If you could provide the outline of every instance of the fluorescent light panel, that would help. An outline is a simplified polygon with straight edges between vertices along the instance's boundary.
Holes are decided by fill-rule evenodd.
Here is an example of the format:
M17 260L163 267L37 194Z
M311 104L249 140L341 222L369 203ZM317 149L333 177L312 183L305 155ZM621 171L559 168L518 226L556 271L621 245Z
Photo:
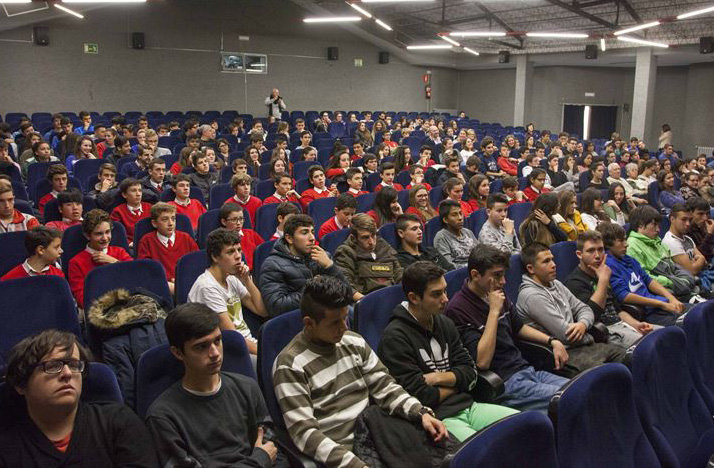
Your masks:
M714 6L710 6L710 7L705 8L688 12L681 14L676 17L677 20L680 20L712 12L714 12Z
M478 56L480 55L479 52L476 51L467 47L463 47L464 51L465 51L474 55Z
M392 31L393 29L391 26L381 20L377 18L375 18L375 22L380 26L385 29L389 31Z
M363 15L368 18L372 18L372 14L365 10L355 3L348 3L351 7Z
M440 38L449 43L455 46L459 47L460 45L461 44L447 36L439 36Z
M506 32L488 31L460 31L456 32L452 32L448 35L455 37L503 37L507 35Z
M31 3L31 0L0 0L0 4L24 4Z
M344 22L352 22L361 21L361 17L357 16L344 16L340 17L334 16L336 17L320 17L304 18L302 22L309 23L323 23Z
M621 41L651 46L655 47L666 48L670 47L667 44L650 41L640 39L626 36L618 36L617 39Z
M654 21L642 24L614 32L614 35L617 36L653 27L661 24L660 21Z
M531 33L526 33L527 37L554 38L589 38L588 34L580 33L568 33L546 32L533 32Z
M601 38L600 41L600 47L603 52L606 51L606 40L603 38Z
M410 3L427 2L432 2L435 0L361 0L362 3L405 3L412 2Z
M62 0L63 3L145 3L147 0Z
M82 19L85 17L81 14L62 5L58 4L53 4L56 8L76 17Z
M405 47L409 50L429 50L446 49L450 49L453 47L450 45L443 44L445 45L437 44L432 44L428 45L413 45Z

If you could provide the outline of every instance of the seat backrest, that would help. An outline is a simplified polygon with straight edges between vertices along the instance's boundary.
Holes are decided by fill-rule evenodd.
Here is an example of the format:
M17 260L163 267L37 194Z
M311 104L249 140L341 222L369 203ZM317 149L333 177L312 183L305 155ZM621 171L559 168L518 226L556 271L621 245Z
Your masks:
M280 427L285 427L281 409L278 404L273 383L273 366L278 355L285 347L303 328L301 310L294 310L268 320L263 326L259 335L258 352L258 380L264 395L268 410L274 423Z
M340 230L331 232L323 236L320 240L320 245L332 255L334 255L335 251L340 245L346 241L350 234L350 228L346 228Z
M235 191L234 190L229 183L223 184L219 183L210 188L210 200L208 209L211 210L215 209L219 209L227 199L235 195Z
M422 242L423 246L432 247L434 242L434 239L439 230L443 229L443 224L439 215L435 216L426 223Z
M540 412L529 411L509 416L483 429L466 441L450 460L449 468L469 468L473 467L488 468L553 468L558 466L556 453L553 427L547 417Z
M82 336L76 306L68 285L67 281L60 277L51 275L30 277L5 281L0 282L0 335L0 368L10 349L22 339L48 329L56 329L73 333L82 340Z
M446 290L448 298L451 299L459 291L460 291L465 281L468 277L468 267L463 267L447 272L444 277L447 283L447 290Z
M712 337L714 333L714 302L710 301L690 309L685 318L683 328L686 334L688 365L695 386L704 399L711 413L714 414L714 341Z
M556 278L563 283L570 274L579 265L579 260L576 254L576 241L565 241L556 243L551 246L551 251L553 255L556 266Z
M147 234L155 231L155 230L151 222L151 218L144 218L135 223L134 240L134 245L137 246L136 250L138 255L138 246L142 237ZM191 225L191 221L189 217L178 212L176 215L176 229L183 232L187 233L191 238L195 238L195 236Z
M406 299L401 284L389 286L372 292L363 297L355 307L353 329L362 336L373 349L377 349L382 334L388 323L394 308Z
M106 364L95 362L90 362L87 377L83 383L82 390L81 399L86 402L91 402L108 401L123 404L123 397L114 371Z
M514 220L514 232L518 233L520 225L526 218L530 212L532 207L532 203L528 202L524 202L520 203L516 203L508 207L508 218Z
M365 180L366 188L366 190L370 192L374 192L374 189L382 182L379 172L377 172L368 175Z
M357 205L358 205L357 212L363 213L367 212L373 208L376 197L376 193L370 192L356 197Z
M336 197L329 197L325 198L316 199L310 202L307 207L307 214L313 219L315 232L318 232L323 223L325 222L335 215L334 210L336 203Z
M378 235L382 237L393 249L398 250L400 241L397 234L396 229L395 223L387 223L382 226L378 231Z
M518 293L524 271L521 260L520 254L516 254L511 256L509 264L509 267L506 272L506 283L504 289L506 295L514 305L517 301Z
M191 186L190 189L189 198L194 199L198 201L205 206L205 198L200 188L195 186ZM173 189L167 189L160 193L160 201L167 202L175 200L176 195ZM225 197L221 202L225 201Z
M260 276L260 270L264 261L269 255L272 250L276 240L268 240L257 246L253 254L253 276L259 284Z
M472 231L478 239L481 228L484 225L488 218L486 207L473 212L466 221L466 227L472 230Z
M208 234L214 230L220 227L220 216L219 209L213 209L206 212L199 217L197 239L198 248L205 248L205 245ZM249 218L245 210L244 211L245 220Z
M24 262L28 255L24 244L26 235L26 231L20 231L16 232L0 233L0 277L4 275L16 266Z
M703 466L707 463L692 465L690 459L702 435L714 427L711 414L704 401L695 388L687 364L686 338L683 330L677 327L667 327L650 333L644 337L634 351L632 357L632 371L635 402L644 430L653 446L661 463L668 466Z
M73 175L78 181L82 182L88 180L89 177L98 173L99 172L99 168L105 161L102 159L80 159L75 162L72 169Z
M255 220L255 230L263 239L267 240L271 238L275 232L278 224L276 214L277 210L280 205L279 203L269 203L259 207L256 211ZM301 210L299 203L292 203L296 206ZM319 229L315 226L315 233ZM245 213L245 218L248 218L247 213Z
M264 200L272 195L275 191L274 182L271 178L267 180L263 180L259 181L256 185L255 194L259 199Z
M623 364L611 364L598 366L580 374L559 391L551 401L550 408L551 416L555 422L559 462L561 466L590 466L594 468L600 466L643 468L659 466L659 462L652 446L646 436L638 417L634 403L632 384L632 378L629 371ZM604 447L617 447L617 450L603 450Z
M176 304L179 305L187 302L187 297L193 284L196 280L206 269L209 263L205 250L200 250L183 255L177 262L175 272L176 276L175 281L175 286Z
M152 402L174 383L183 377L184 367L182 363L174 357L167 343L153 348L143 353L138 361L136 373L136 391L137 403L136 410L140 417L144 418ZM246 345L243 337L239 332L225 329L222 333L223 349L223 358L222 371L241 374L255 379L256 377Z
M82 225L68 227L63 234L62 241L62 248L63 252L61 257L63 270L66 277L68 274L69 262L75 255L84 250L87 244L87 240L82 231ZM126 235L126 231L123 225L116 221L112 221L112 237L110 245L122 247L128 252L129 247Z

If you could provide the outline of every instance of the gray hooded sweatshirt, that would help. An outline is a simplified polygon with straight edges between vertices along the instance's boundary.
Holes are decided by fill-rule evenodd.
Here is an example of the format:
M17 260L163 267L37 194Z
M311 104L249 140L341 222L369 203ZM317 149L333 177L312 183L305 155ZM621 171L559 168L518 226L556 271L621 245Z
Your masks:
M577 322L582 322L588 329L594 324L594 315L590 307L578 299L559 280L554 280L548 288L535 282L529 275L523 274L516 306L518 315L525 323L555 337L560 341L568 346L580 346L593 343L593 337L586 333L582 340L572 345L567 339L566 332L568 325Z

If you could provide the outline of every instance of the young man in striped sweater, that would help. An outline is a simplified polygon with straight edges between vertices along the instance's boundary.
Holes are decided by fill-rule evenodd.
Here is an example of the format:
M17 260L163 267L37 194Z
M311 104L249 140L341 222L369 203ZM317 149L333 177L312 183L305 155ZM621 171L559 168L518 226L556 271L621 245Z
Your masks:
M346 319L353 292L346 282L330 276L318 276L307 281L300 304L305 328L283 350L277 358L273 372L275 389L289 434L299 450L318 461L329 466L352 467L367 466L352 451L356 418L370 405L370 399L391 415L420 423L436 443L448 436L443 423L434 417L434 412L409 394L397 384L362 337L346 328Z

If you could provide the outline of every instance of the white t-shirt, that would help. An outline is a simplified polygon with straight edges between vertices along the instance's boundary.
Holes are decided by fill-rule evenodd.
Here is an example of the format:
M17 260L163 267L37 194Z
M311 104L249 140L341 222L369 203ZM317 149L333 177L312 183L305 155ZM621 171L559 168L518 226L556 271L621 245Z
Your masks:
M201 303L207 306L212 310L217 313L227 312L234 324L236 328L243 336L246 340L257 341L252 336L250 331L244 319L242 311L241 299L245 298L249 294L246 288L235 276L228 276L227 281L228 289L222 287L212 275L209 270L205 270L197 279L191 288L187 298L189 302Z
M694 252L695 244L691 238L691 237L685 235L683 238L676 237L671 231L668 231L662 239L662 243L670 249L672 257L683 254L687 255L691 262L694 258Z

